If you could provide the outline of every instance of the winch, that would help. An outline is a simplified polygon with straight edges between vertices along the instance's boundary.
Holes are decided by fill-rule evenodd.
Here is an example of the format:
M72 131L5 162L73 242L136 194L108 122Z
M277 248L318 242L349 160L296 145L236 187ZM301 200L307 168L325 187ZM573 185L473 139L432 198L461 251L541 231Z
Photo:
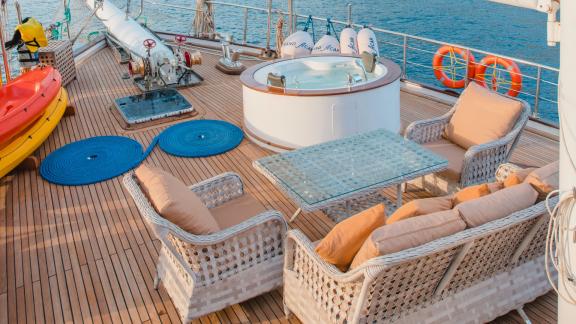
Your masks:
M199 83L204 79L192 70L193 65L198 65L202 63L202 58L200 52L196 51L191 51L183 47L187 37L178 34L175 38L176 47L173 51L174 60L164 57L152 56L153 50L158 44L155 39L150 38L143 41L143 46L146 50L146 55L142 57L136 55L132 55L128 63L129 72L137 85L143 92L166 87L180 87L191 86Z
M222 56L219 60L215 67L222 72L226 74L235 75L241 74L246 68L239 60L240 56L240 52L231 49L230 45L233 41L232 35L228 34L220 34L220 39L222 50Z
M150 30L136 21L125 12L121 10L108 0L86 0L87 4L106 27L110 39L130 55L129 71L138 87L143 91L147 91L169 87L181 87L194 85L199 83L204 79L191 69L192 65L201 63L200 52L195 53L182 49L182 45L187 39L183 36L178 36L176 40L177 48L173 50L165 44Z

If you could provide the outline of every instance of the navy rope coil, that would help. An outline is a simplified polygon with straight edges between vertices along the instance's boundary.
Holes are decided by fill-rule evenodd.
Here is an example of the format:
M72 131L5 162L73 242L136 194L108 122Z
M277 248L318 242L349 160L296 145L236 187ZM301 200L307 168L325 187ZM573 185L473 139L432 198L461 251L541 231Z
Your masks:
M64 146L53 152L45 158L40 167L40 173L43 178L53 183L63 185L86 185L110 179L119 175L137 166L142 161L142 146L137 142L127 137L115 136L100 136L86 139L71 143Z
M86 185L110 179L120 175L138 166L151 152L157 144L164 151L169 154L181 157L205 157L224 153L238 146L243 139L243 133L241 129L227 122L215 120L195 120L174 125L166 129L152 140L145 152L141 144L130 138L118 136L102 136L89 138L68 144L49 154L42 163L40 169L41 176L49 182L61 185Z
M236 126L226 122L217 120L196 120L178 124L171 127L162 132L158 140L160 148L167 153L173 155L181 157L205 157L224 153L238 146L241 142L243 138L242 130Z

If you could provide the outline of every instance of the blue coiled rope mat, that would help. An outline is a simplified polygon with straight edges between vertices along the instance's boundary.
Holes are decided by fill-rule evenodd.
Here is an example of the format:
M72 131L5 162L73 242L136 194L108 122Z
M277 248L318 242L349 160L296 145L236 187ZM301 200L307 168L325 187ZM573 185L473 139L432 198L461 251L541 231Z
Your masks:
M169 154L181 157L204 157L224 153L238 146L243 138L243 131L236 126L223 121L213 120L195 120L177 124L168 128L154 138L154 139L145 152L140 143L127 137L117 136L102 136L89 138L68 144L49 154L43 161L40 168L40 175L49 182L61 185L85 185L99 182L113 178L126 172L136 167L147 157L157 144L164 151Z

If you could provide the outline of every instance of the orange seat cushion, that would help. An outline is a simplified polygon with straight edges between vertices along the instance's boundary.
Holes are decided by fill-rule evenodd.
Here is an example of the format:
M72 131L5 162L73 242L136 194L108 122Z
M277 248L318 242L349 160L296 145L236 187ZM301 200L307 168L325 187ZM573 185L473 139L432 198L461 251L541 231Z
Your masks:
M500 190L496 192L476 199L467 201L460 204L455 207L462 218L470 228L479 226L485 223L501 218L505 217L513 213L527 208L533 205L536 201L538 194L529 184L525 183Z
M464 188L460 190L455 194L453 198L453 202L454 206L455 206L463 202L478 198L487 195L491 193L491 190L488 184L481 184L479 185L471 186Z
M436 173L440 176L454 181L459 181L461 174L466 150L459 146L445 139L441 139L434 141L423 144L424 147L437 154L443 157L448 160L448 165L447 169L441 171Z
M452 196L446 196L444 197L438 197L428 198L413 200L405 204L399 208L387 219L386 224L392 224L399 221L407 219L412 217L424 215L447 210L452 209L453 205Z
M244 193L243 195L209 210L221 229L225 229L241 223L246 220L258 215L266 210L262 204L251 195L248 193Z
M187 232L198 235L210 234L221 230L216 221L210 212L197 195L193 192L181 181L165 171L143 164L135 170L135 175L155 210L163 217Z
M522 111L522 105L519 101L508 98L487 89L472 81L462 93L457 103L456 111L451 118L445 130L444 137L465 149L475 145L487 143L501 138L508 134L515 124Z
M545 199L550 192L559 188L559 161L555 161L543 167L534 170L525 178L524 182L531 184L538 192L540 196L539 199Z
M361 212L337 224L315 248L316 253L325 261L334 265L342 271L346 271L358 251L368 236L377 228L385 224L386 218L384 204L379 204L371 208Z
M403 221L388 225L381 226L372 233L364 243L356 255L351 265L351 269L355 269L366 261L378 256L394 253L419 246L440 238L454 234L465 229L466 225L455 210L451 209L430 214L412 218Z

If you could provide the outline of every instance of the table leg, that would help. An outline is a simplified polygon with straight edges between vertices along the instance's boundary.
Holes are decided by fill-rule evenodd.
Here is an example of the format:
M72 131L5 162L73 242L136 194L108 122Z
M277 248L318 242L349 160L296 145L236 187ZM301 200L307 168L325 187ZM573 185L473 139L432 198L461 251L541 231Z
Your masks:
M290 223L294 221L295 219L301 212L302 211L301 208L298 208L296 211L289 220Z
M398 184L397 187L397 197L396 208L400 208L402 205L402 195L403 191L402 188L403 184Z

